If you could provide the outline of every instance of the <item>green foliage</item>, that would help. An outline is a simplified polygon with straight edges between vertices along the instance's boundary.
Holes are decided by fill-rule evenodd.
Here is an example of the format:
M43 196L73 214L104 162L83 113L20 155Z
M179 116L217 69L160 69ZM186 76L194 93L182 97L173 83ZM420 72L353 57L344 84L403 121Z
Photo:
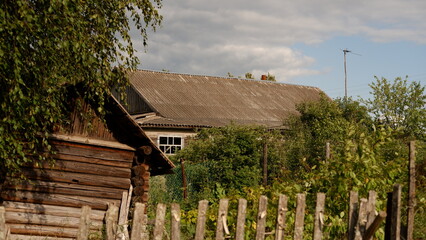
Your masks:
M146 44L148 28L154 28L159 25L162 19L157 10L161 5L161 0L146 1L130 0L125 1L111 0L62 0L42 1L20 0L4 0L0 11L0 74L1 78L0 99L0 167L0 175L4 176L5 172L15 172L26 162L45 159L42 155L37 154L39 148L49 148L47 138L53 127L66 122L69 112L67 99L71 96L69 89L78 88L80 95L84 100L97 104L97 112L104 113L103 105L106 98L115 87L122 91L128 82L124 72L137 66L138 61L129 34L131 24L140 31L144 44Z
M263 144L268 143L269 162L270 164L268 171L271 179L279 176L281 167L279 161L281 152L279 147L282 142L281 137L276 131L269 131L263 127L231 125L219 128L204 129L200 131L190 144L176 155L176 159L185 159L186 163L186 171L192 171L191 191L200 195L207 196L205 195L215 196L219 195L224 188L228 194L232 191L237 192L241 191L245 187L255 186L259 185L262 177L261 169L261 159L263 152Z
M342 145L348 137L351 125L357 134L370 130L368 125L371 121L366 111L365 107L361 106L356 102L350 99L345 101L338 99L333 101L323 95L320 100L316 102L306 102L296 106L300 114L289 119L285 122L289 127L289 131L286 132L286 138L287 160L292 170L308 169L324 159L325 157L325 146L328 141L332 146Z
M372 88L371 94L375 97L364 101L369 108L369 110L375 117L377 119L391 128L400 130L403 136L404 137L413 138L421 140L426 140L426 100L425 87L420 84L420 82L412 82L408 85L408 78L404 79L398 77L392 82L391 82L384 78L378 79L380 78L375 77L376 81L369 86Z

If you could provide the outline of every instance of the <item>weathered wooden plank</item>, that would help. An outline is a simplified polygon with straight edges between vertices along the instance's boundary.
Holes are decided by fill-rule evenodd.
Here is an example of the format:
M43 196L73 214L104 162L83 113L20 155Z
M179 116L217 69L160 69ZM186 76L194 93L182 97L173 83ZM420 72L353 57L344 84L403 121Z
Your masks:
M81 162L86 163L90 163L99 165L110 166L116 167L129 168L132 166L132 162L129 160L122 160L124 161L119 160L103 159L92 157L88 157L75 155L71 155L62 153L57 153L52 155L52 158L58 160L64 160Z
M36 204L19 202L14 202L6 201L2 203L6 209L6 211L11 212L33 213L34 214L43 214L56 216L69 217L80 217L81 213L81 209L74 207L66 207L51 205ZM93 220L103 221L105 215L105 211L99 210L92 210L91 213L90 218Z
M131 169L129 168L116 167L112 166L107 166L90 163L86 163L77 161L69 160L57 160L52 165L46 162L42 164L33 164L29 167L37 169L41 169L62 171L78 173L83 173L97 175L106 176L110 176L126 178L131 178Z
M81 207L87 205L94 209L105 210L107 209L107 204L110 203L119 205L120 201L118 200L98 198L94 198L78 196L65 195L55 194L49 194L32 192L20 191L10 191L6 190L1 193L2 198L7 201L18 201L32 203L44 204L61 206L76 207Z
M165 229L165 219L166 209L166 205L161 203L157 205L155 222L154 229L154 240L162 240Z
M113 177L109 176L101 176L89 174L77 173L64 172L60 171L48 170L33 169L23 168L21 171L25 176L32 180L40 180L52 182L59 182L72 183L84 185L106 187L125 189L128 189L130 185L130 179L126 178Z
M122 189L110 188L104 187L83 185L72 183L50 182L40 181L36 180L31 182L23 182L16 184L5 184L4 189L16 190L20 190L44 193L56 194L60 194L80 196L96 197L100 198L117 199L121 199Z
M324 212L325 198L325 194L323 193L317 193L317 198L315 214L314 225L313 240L321 240L322 238L322 231L324 223L323 218L324 220Z
M229 200L227 199L221 199L219 203L218 216L216 230L216 240L224 240L225 238L225 234L228 235L229 235L229 231L227 226L227 222L228 208Z
M374 234L380 226L380 225L384 220L386 217L386 212L382 211L376 216L376 217L370 225L366 231L365 236L364 234L363 240L368 240L373 238Z
M89 236L89 230L91 222L90 220L90 216L91 208L88 206L83 206L81 209L81 214L79 226L77 236L77 240L87 240Z
M6 212L5 207L1 206L0 207L0 240L6 240L6 219L5 214Z
M91 157L108 160L129 161L133 161L134 151L117 149L82 144L78 143L74 143L61 141L51 141L52 146L54 150L58 153L87 157Z
M358 192L352 191L350 193L349 205L348 224L348 240L353 240L355 236L355 229L358 217Z
M76 238L55 237L37 236L26 235L12 234L9 240L72 240Z
M392 202L392 215L391 234L391 240L400 240L401 226L401 194L402 188L400 184L395 184L394 187L392 197L393 195Z
M238 204L237 222L236 231L236 235L235 239L238 240L244 240L244 232L246 216L247 202L247 200L243 199L239 199Z
M33 225L25 224L8 224L9 228L10 228L11 234L18 234L34 236L57 237L75 238L77 235L78 229L76 228L61 227L55 226Z
M359 207L358 220L356 225L355 238L353 239L357 240L361 240L365 234L367 222L367 208L368 200L364 198L361 198Z
M287 207L288 201L288 197L285 195L281 194L279 197L278 205L277 210L276 230L275 236L275 240L284 240L285 235L286 219L286 214L288 210Z
M117 232L118 213L119 209L115 204L109 204L108 206L108 210L107 210L105 222L106 222L106 239L109 240L115 240Z
M376 192L371 190L368 195L367 212L367 221L366 228L367 230L376 218L376 202L377 194Z
M131 240L137 240L148 239L147 236L147 217L145 214L145 204L144 204L137 202L136 204L135 202L135 207L133 217L133 221L131 235Z
M415 141L410 141L409 146L409 176L408 197L407 222L407 237L406 235L407 240L413 240L414 226L415 207L416 189L416 168L415 163L416 159L415 150L416 149L415 145Z
M181 239L180 230L180 220L181 218L180 205L175 203L172 203L171 206L171 235L170 233L171 240L179 240Z
M37 225L54 226L74 228L78 228L80 222L80 218L76 217L64 217L48 215L36 214L28 213L6 212L6 221L8 225L10 223L15 224L32 224ZM98 230L102 228L103 222L101 221L97 221L93 220L91 226L90 224L90 229Z
M267 209L267 202L268 200L266 196L261 196L259 200L259 205L257 218L256 235L255 239L257 240L261 240L265 239L265 229L266 225Z
M304 222L305 209L306 203L305 204L306 199L306 195L304 194L297 194L296 199L296 212L295 221L294 236L294 240L303 240Z
M206 218L208 206L208 201L206 200L203 200L199 201L198 209L198 212L196 228L195 240L202 240L204 239L206 220Z

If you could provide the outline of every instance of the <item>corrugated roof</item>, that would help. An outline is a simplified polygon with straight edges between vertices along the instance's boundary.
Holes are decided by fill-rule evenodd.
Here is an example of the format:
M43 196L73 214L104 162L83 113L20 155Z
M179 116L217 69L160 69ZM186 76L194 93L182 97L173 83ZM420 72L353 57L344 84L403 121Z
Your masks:
M159 117L137 120L144 126L222 126L233 122L239 124L258 124L270 127L281 126L284 119L297 112L295 108L296 104L306 101L318 100L322 92L319 88L266 81L219 77L149 71L145 70L138 70L129 74L131 84L139 95Z

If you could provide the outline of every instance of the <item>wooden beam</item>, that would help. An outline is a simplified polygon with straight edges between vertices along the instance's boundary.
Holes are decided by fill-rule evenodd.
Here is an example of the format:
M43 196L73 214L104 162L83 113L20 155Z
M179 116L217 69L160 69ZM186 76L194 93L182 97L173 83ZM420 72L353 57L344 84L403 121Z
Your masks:
M243 199L239 199L238 203L238 207L237 222L235 239L238 240L244 240L244 232L246 215L247 201L248 200Z
M261 196L259 200L259 204L257 218L256 231L256 235L255 239L257 240L261 240L265 239L266 218L267 216L267 206L268 198L265 196Z
M407 240L413 240L414 226L415 207L416 189L416 168L415 164L416 158L415 151L416 153L415 141L410 141L409 146L409 175L408 196L408 200L407 221Z
M286 219L286 214L288 210L287 207L288 201L288 197L285 195L281 194L279 197L277 212L276 228L275 239L276 240L284 240L285 235Z
M199 202L198 209L197 222L196 227L195 240L202 240L204 239L206 220L206 218L208 206L208 201L206 200L202 200L200 201Z

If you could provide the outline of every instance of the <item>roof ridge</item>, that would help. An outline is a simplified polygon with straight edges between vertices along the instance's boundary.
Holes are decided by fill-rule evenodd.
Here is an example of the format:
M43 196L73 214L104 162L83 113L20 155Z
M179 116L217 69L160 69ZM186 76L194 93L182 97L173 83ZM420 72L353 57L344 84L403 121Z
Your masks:
M303 85L291 83L277 82L279 81L274 82L274 81L263 80L255 79L239 78L235 77L231 77L215 76L198 74L180 73L175 72L163 71L155 70L141 69L137 69L133 71L136 72L144 72L159 73L173 75L182 75L198 77L207 77L232 80L250 81L266 83L276 84L293 86L297 87L301 87L317 89L317 90L322 91L319 87L311 86L307 85Z

